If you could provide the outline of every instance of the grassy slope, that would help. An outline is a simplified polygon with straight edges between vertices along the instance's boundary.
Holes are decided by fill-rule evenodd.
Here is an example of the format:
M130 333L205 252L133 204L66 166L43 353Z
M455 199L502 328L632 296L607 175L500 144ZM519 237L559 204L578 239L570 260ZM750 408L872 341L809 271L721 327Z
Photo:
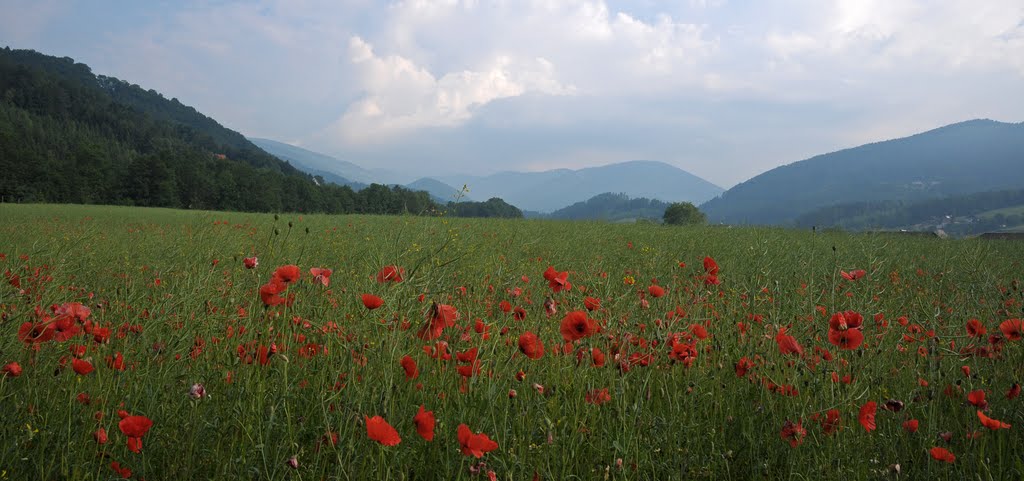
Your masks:
M108 479L112 460L123 462L145 478L215 478L468 479L473 458L460 456L454 430L460 422L495 439L501 447L483 458L500 479L603 478L605 473L622 479L845 477L851 479L873 478L896 462L911 479L991 475L995 478L1020 479L1021 402L1002 398L1009 385L1024 378L1021 342L1007 344L1001 360L950 356L949 344L966 345L965 319L980 318L991 331L1024 301L1019 290L1000 291L1021 279L1022 250L1013 242L954 241L751 228L671 228L653 225L354 216L291 216L105 207L0 205L1 270L22 274L23 288L37 267L53 279L24 296L7 284L0 285L0 363L19 361L26 371L20 378L0 378L0 466L11 479ZM55 371L69 344L45 344L36 354L22 347L14 334L34 309L73 300L93 305L93 320L114 329L125 323L143 325L144 332L89 348L96 372L85 377ZM478 346L484 374L471 380L462 394L454 364L430 360L413 334L429 304L415 300L419 295L456 306L471 341L446 330L452 352ZM579 344L609 352L607 368L578 367L575 356L555 356L560 318L569 310L583 308L581 288L601 299L606 331ZM815 306L834 312L853 308L865 314L869 348L811 366L814 345L842 354L823 340L828 325ZM256 292L278 265L334 268L329 290L306 279L289 289L297 303L279 314L265 310ZM698 343L700 355L691 368L671 364L664 344L668 334L706 321L712 337ZM989 389L990 415L1014 426L965 442L963 433L983 429L960 393L954 399L941 394L947 383L957 392ZM128 453L114 413L122 408L155 420L141 454ZM799 388L798 397L781 396L733 373L733 364L742 356L762 358L756 375ZM540 273L549 265L568 272L574 290L554 295L561 308L554 320L545 317L541 304L550 291ZM878 409L878 430L868 434L855 421L861 404L891 398L908 403L899 415ZM363 416L382 415L401 433L402 444L388 449L367 439ZM785 323L808 352L808 359L791 363L779 353L770 335ZM280 353L264 367L239 361L238 344L276 342ZM628 353L653 353L653 364L622 374L613 366L613 337ZM417 437L411 420L421 403L438 415L437 438L430 444ZM537 362L515 354L518 335L527 330L538 333L549 351ZM921 344L901 341L900 315L937 333L937 341ZM410 269L407 282L384 286L371 281L380 266L395 263ZM801 420L808 433L803 445L792 449L778 434L785 420ZM721 265L722 285L710 289L695 279L707 254ZM833 407L841 411L843 429L828 437L810 416ZM669 293L642 310L636 293L655 278ZM410 354L423 372L416 382L406 382L397 361ZM938 464L926 452L940 443L957 453L956 465ZM495 307L504 299L527 309L526 320L516 322ZM585 392L607 387L613 400L599 407L585 403ZM131 369L117 374L103 363L113 352L122 352ZM382 309L368 313L358 299L366 291L386 300ZM839 269L867 268L867 277L853 284L841 281ZM211 397L194 402L185 395L193 382L203 382ZM676 305L688 315L673 327L657 326ZM307 359L298 353L300 333L321 354ZM919 434L905 434L899 424L910 417L922 420ZM471 328L477 317L490 326L490 340L483 341ZM111 443L97 447L91 434L99 425L107 428ZM339 446L315 448L328 430L339 433ZM255 271L244 270L241 259L257 253L261 264ZM855 376L853 385L833 384L832 371ZM632 345L626 336L661 342L657 348ZM876 312L893 322L888 330L875 326ZM944 430L955 433L952 445L935 441ZM302 465L295 473L284 462L294 454ZM736 323L750 323L750 333L741 339ZM83 391L93 398L87 407L74 400ZM936 355L926 359L916 349L927 344ZM191 360L197 337L205 342L202 352ZM763 325L749 321L750 314L764 316ZM399 328L402 318L412 322L412 331ZM516 286L524 291L518 299L507 293ZM333 322L343 331L322 333ZM977 377L964 377L965 364Z

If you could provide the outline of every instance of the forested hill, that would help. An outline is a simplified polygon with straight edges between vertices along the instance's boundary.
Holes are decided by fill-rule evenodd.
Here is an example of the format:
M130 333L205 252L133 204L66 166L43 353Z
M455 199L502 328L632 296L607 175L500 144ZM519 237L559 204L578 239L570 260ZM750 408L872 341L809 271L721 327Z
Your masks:
M376 185L356 193L351 188L319 182L259 148L240 135L174 99L115 78L94 75L89 67L70 58L51 57L30 50L0 49L0 201L12 202L95 203L224 210L347 213L422 213L437 208L426 193Z
M889 201L911 202L990 191L1020 188L1024 181L1024 123L1005 123L989 120L973 120L950 125L908 137L865 145L818 156L773 169L733 187L718 197L700 206L712 222L768 224L790 224L802 215L837 204Z
M585 201L579 202L555 211L548 215L547 218L574 220L586 220L625 221L643 218L661 220L669 204L656 199L641 198L631 198L623 193L609 193L597 195Z

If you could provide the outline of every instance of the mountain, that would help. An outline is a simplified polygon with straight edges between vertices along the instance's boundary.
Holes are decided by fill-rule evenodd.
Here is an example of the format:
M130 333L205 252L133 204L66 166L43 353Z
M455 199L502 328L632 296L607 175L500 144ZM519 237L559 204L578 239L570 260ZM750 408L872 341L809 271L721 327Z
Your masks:
M773 169L737 185L701 206L711 222L766 224L787 224L804 214L833 205L861 202L886 201L914 201L1020 187L1024 181L1024 124L1003 123L990 120L972 120L947 126L904 138L875 143L818 156Z
M467 195L461 195L460 191L449 185L435 179L424 177L406 185L405 188L412 190L428 192L435 201L443 204L454 201L458 199L461 201L472 201Z
M347 213L425 213L438 209L428 195L397 187L373 186L356 193L351 188L323 183L257 147L242 136L181 102L122 80L93 73L87 65L33 51L0 48L0 201L113 204L221 210Z
M504 172L483 177L461 176L446 176L438 179L450 185L467 185L471 196L478 198L499 197L520 208L529 211L549 212L590 198L601 193L620 192L631 197L657 198L668 202L685 201L698 204L721 193L721 188L683 170L662 162L637 160L577 170L561 169L538 172Z
M624 194L618 193L603 193L581 202L557 210L544 217L554 219L579 220L603 220L613 222L621 222L632 221L643 218L661 220L669 204L655 199L641 198L631 198Z
M304 171L326 173L345 179L348 183L362 185L373 183L388 184L401 184L403 179L398 174L382 169L369 170L350 162L288 144L268 139L258 138L250 138L249 140L269 153L292 163Z

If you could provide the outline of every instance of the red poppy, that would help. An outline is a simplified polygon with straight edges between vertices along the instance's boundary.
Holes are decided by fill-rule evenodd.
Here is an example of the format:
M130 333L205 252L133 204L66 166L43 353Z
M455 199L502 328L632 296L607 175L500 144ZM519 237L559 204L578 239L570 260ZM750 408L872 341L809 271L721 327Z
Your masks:
M843 278L851 281L855 281L865 276L867 271L861 269L857 269L849 272L841 271L840 273Z
M786 420L780 433L780 437L787 442L794 448L802 443L806 435L806 431L802 424L802 420L795 423L789 420Z
M544 355L544 347L541 341L534 333L527 331L520 336L518 342L519 350L529 358L534 360L539 359Z
M984 337L987 331L985 327L979 320L975 319L970 319L966 324L966 330L969 336L979 338Z
M110 466L120 478L129 479L132 475L132 471L128 467L123 465L116 461L113 461Z
M76 358L72 359L72 368L77 374L82 375L86 375L94 371L94 366L90 362Z
M507 301L500 301L499 306L500 310L505 313L508 313L512 311L512 304Z
M108 441L108 434L104 428L100 427L93 433L93 437L97 444L102 445L106 444Z
M852 329L860 329L863 324L863 316L858 312L850 310L851 311L837 312L832 315L829 322L830 326L830 329L842 331Z
M260 287L259 292L262 302L267 306L274 306L282 304L286 302L286 299L280 296L280 293L284 292L287 286L281 282L275 282L272 280L271 282Z
M513 314L513 318L517 321L521 321L525 319L526 315L526 311L520 306L516 306L514 309Z
M369 438L386 446L394 446L400 443L401 439L395 429L390 425L380 416L368 417L364 416L367 430L367 434Z
M746 357L742 357L734 366L736 375L738 377L744 377L748 372L751 368L755 367L755 363Z
M987 428L991 430L1005 429L1009 429L1011 425L1007 423L994 419L990 418L984 414L981 410L977 410L977 415L982 424Z
M1021 340L1024 329L1024 322L1020 319L1009 319L1001 323L999 327L1000 331L1011 341L1016 341Z
M440 336L445 328L454 326L455 320L459 319L459 314L453 306L433 303L428 313L428 320L417 334L419 338L425 340L433 340Z
M596 367L604 367L606 360L606 355L598 348L594 347L591 351L592 364Z
M56 328L54 324L49 322L43 323L24 322L19 328L17 338L26 344L40 343L52 340L56 333Z
M320 282L323 286L328 287L330 283L330 277L332 273L332 269L320 268L310 268L309 273L313 277L315 282Z
M976 407L982 409L986 409L988 405L986 398L986 393L982 390L976 390L969 392L967 398L969 403Z
M706 329L703 325L699 324L691 324L689 327L689 331L693 336L699 340L705 340L709 335Z
M859 422L864 428L868 432L876 429L875 416L877 409L877 403L874 401L869 401L862 406L859 412L858 419Z
M397 283L404 281L405 279L406 272L404 267L399 267L394 265L390 265L382 268L377 274L376 279L378 283L392 282Z
M918 431L919 427L919 421L916 419L911 419L901 423L904 430L910 433L914 433Z
M698 354L694 344L680 342L676 342L672 347L669 357L674 360L683 363L685 367L691 367L697 358Z
M862 344L864 339L864 336L860 329L837 330L831 329L828 332L828 338L830 343L838 347L842 350L854 350Z
M587 296L584 300L584 306L588 311L592 311L597 310L601 308L601 300L593 297Z
M418 434L425 440L429 442L433 440L436 421L433 411L426 411L424 406L421 405L418 412L414 417L414 421Z
M1020 394L1021 388L1020 384L1014 383L1009 389L1006 394L1006 398L1010 400L1017 398Z
M825 418L822 422L822 427L825 434L831 434L840 428L840 411L837 409L831 409L826 412Z
M376 309L382 306L384 303L383 299L375 295L369 294L362 294L361 298L363 304L367 309L372 310Z
M473 434L469 427L464 424L460 424L457 428L457 437L461 450L462 454L469 456L471 455L477 458L481 458L485 454L498 448L498 444L483 433Z
M297 265L285 265L276 269L272 276L272 283L274 279L285 284L291 284L300 279L301 272Z
M940 447L934 447L930 449L930 454L932 458L936 460L941 461L948 463L954 463L956 458L954 454L948 450L944 448Z
M648 292L652 297L657 298L664 296L665 292L664 288L660 286L656 285L652 285L648 287Z
M596 405L600 405L611 401L611 397L607 388L600 389L595 389L588 391L585 395L585 402Z
M405 372L406 380L412 380L418 378L419 372L416 362L409 355L405 355L400 361L401 366Z
M597 332L597 326L595 322L587 317L586 311L572 311L567 314L561 322L560 331L565 341L570 342L590 336Z
M127 435L127 446L129 450L135 453L139 453L142 448L142 438L148 431L152 427L153 423L150 419L144 416L124 416L119 422L119 428L123 434Z
M720 284L720 280L718 277L719 267L715 261L715 260L710 257L705 257L703 264L704 269L706 273L704 280L705 285L716 285Z
M795 354L802 357L803 349L793 336L786 334L786 328L781 328L777 334L775 339L779 349L783 355Z
M22 368L18 362L10 362L2 367L0 370L0 377L4 377L8 376L13 377L19 377L23 372Z
M243 264L246 269L253 269L257 267L259 263L256 255L251 257L247 257L243 259Z

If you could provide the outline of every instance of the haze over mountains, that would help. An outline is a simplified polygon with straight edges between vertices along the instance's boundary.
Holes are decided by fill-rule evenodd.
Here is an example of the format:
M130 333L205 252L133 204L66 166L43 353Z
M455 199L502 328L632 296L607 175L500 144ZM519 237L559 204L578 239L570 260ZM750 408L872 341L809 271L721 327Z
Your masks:
M789 224L803 214L837 204L877 201L912 201L989 191L1018 188L1024 183L1024 123L1004 123L991 120L972 120L946 126L908 137L869 144L818 156L773 169L735 186L700 207L712 222L762 224Z

